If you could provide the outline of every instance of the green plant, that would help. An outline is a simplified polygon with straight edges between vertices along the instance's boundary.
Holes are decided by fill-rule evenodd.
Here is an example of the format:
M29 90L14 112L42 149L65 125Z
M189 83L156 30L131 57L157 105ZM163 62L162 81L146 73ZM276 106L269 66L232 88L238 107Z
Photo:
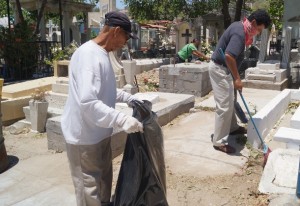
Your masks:
M46 64L53 66L54 61L63 60L70 60L71 58L71 57L78 47L79 47L77 43L73 40L70 45L69 45L63 50L60 48L56 47L52 47L51 49L52 55L53 53L53 57L50 61L50 59L46 59L44 60Z
M91 39L95 38L96 36L97 38L97 33L93 30L91 32Z
M38 49L38 45L33 43L37 40L37 36L34 33L34 26L31 25L24 21L25 22L15 25L13 29L5 28L0 28L0 59L4 59L8 71L11 75L12 79L16 80L32 78L32 74L33 74L37 65Z

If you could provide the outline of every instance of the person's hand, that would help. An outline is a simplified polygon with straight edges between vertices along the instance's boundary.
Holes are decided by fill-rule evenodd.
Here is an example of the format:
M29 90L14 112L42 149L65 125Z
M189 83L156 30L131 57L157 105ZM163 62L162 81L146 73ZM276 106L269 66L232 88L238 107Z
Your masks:
M240 79L236 79L235 81L234 79L234 88L237 90L242 91L243 85L241 80Z
M122 125L121 126L124 131L129 134L130 133L143 132L143 124L136 119L136 118L129 116L125 116L125 118Z
M127 104L131 109L133 106L133 101L135 101L141 104L145 103L141 100L137 98L130 98L127 103Z

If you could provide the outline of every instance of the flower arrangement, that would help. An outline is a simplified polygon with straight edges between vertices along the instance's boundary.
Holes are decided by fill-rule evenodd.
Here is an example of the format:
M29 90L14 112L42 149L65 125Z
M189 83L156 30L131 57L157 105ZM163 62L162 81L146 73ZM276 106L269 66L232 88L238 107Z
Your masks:
M201 47L201 52L205 54L206 55L210 53L211 49L210 50L210 45L204 42L202 42Z
M46 90L45 89L41 89L37 88L38 89L35 89L33 93L32 92L31 96L34 101L45 102L46 102L46 98L45 98L48 94Z
M144 78L144 81L143 79L145 86L145 90L148 91L158 91L159 86L159 82L157 82L150 78Z

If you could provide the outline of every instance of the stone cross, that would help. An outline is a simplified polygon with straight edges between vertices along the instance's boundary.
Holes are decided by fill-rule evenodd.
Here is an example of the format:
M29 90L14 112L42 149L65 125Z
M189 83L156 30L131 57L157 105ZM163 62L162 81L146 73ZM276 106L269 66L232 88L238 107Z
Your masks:
M262 32L261 36L261 40L260 49L259 57L258 61L261 63L263 63L265 61L267 53L268 42L269 38L269 33L268 29L264 29Z
M292 27L287 27L284 41L283 55L282 57L281 68L286 69L287 69L287 78L289 78L290 74L290 64L289 66L290 60L291 43L291 37Z
M189 29L186 29L186 32L182 34L183 35L181 36L186 38L186 44L190 43L189 42L189 37L193 36L191 35L193 34L189 33Z
M52 20L49 20L49 23L46 25L49 29L49 37L52 42L52 38L53 28L54 24L52 24Z

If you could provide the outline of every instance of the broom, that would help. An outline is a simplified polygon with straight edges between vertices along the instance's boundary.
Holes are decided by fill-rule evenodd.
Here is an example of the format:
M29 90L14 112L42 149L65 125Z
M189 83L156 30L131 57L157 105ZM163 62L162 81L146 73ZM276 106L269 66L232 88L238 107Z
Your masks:
M252 123L259 138L263 147L264 161L263 166L265 166L267 162L269 154L271 153L271 151L270 149L263 140L255 124L253 119L246 102L243 96L241 91L239 89L238 91L240 96L246 109ZM222 49L220 48L219 47L219 52L224 60L226 65L226 60L225 55ZM233 79L235 78L233 76L230 69L228 67L228 69L231 74Z

